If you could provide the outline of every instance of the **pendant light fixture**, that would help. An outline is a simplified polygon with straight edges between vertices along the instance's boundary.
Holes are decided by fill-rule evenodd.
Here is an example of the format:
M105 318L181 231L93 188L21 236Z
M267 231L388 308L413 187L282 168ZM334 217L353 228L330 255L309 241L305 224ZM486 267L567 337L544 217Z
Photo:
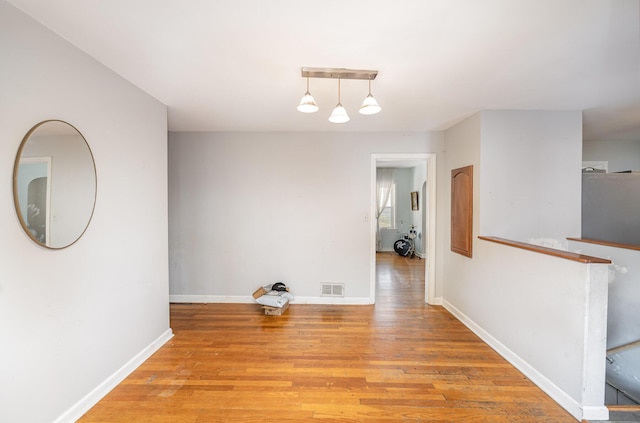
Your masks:
M370 115L380 113L381 109L376 100L371 93L371 79L368 80L369 87L369 91L367 96L364 100L359 110L359 113L365 115Z
M340 81L342 80L338 77L338 103L329 117L329 121L333 123L347 123L350 119L345 108L341 105Z
M325 78L338 79L338 102L331 114L329 121L333 123L344 123L350 120L346 110L341 103L341 79L353 79L368 80L368 94L358 112L364 115L372 115L380 112L381 108L376 100L371 93L371 81L375 79L378 74L378 70L362 70L339 68L314 68L302 67L302 77L307 77L307 90L301 101L297 108L300 112L307 113L312 113L320 110L309 91L309 78Z
M306 92L302 98L297 108L298 111L305 113L312 113L316 112L320 109L316 104L314 99L311 95L309 91L309 77L307 77L307 88Z

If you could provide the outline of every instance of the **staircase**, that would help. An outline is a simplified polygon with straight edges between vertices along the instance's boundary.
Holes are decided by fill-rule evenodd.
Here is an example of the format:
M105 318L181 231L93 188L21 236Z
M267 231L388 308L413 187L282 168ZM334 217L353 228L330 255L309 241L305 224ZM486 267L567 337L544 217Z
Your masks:
M640 387L638 384L640 380L640 371L637 365L640 361L640 340L607 350L607 376L605 394L605 401L610 413L608 423L625 422L635 422L640 423ZM595 423L598 421L590 421L590 423Z
M636 408L635 411L625 410L619 411L610 407L610 415L608 421L593 420L589 420L587 423L636 423L640 422L640 408Z

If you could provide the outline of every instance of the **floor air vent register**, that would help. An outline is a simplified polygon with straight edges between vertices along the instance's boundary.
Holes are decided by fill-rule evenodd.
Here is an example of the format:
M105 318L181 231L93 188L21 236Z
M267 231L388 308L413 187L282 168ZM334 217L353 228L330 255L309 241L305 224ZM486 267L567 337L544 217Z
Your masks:
M344 297L344 288L345 288L344 284L332 283L321 283L321 296L338 297Z

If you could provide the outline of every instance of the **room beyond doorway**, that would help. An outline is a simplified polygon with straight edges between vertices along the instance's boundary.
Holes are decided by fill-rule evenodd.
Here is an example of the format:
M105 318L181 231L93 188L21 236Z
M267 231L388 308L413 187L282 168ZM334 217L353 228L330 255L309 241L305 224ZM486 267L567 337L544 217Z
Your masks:
M376 252L393 250L389 247L389 239L398 236L403 236L413 229L417 231L415 240L417 257L413 260L420 260L424 267L424 289L422 294L424 301L431 304L435 304L435 226L436 154L414 153L416 154L373 154L371 170L371 216L371 302L375 304L376 280ZM397 176L398 182L402 179L407 186L396 189L394 185L393 192L394 198L389 204L399 202L403 207L396 209L393 205L393 211L383 210L389 196L387 189L390 182L386 181L389 177L382 169L399 169L397 175L404 174L402 178ZM382 231L378 226L378 218L386 225ZM387 188L381 187L381 181L384 177ZM382 189L384 200L380 200L380 189ZM407 177L407 169L412 169Z

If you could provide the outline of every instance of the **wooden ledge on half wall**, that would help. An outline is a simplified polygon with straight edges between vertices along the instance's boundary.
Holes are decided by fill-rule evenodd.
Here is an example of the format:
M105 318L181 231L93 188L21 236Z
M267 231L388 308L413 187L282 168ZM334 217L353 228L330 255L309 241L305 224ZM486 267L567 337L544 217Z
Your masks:
M538 253L549 255L556 257L587 264L611 264L611 260L571 252L537 245L490 236L478 236L478 238L486 241L493 242Z
M628 244L609 241L603 240L599 240L584 238L576 238L568 237L567 240L595 244L612 247L624 249L635 250L640 251L640 245L634 244Z

